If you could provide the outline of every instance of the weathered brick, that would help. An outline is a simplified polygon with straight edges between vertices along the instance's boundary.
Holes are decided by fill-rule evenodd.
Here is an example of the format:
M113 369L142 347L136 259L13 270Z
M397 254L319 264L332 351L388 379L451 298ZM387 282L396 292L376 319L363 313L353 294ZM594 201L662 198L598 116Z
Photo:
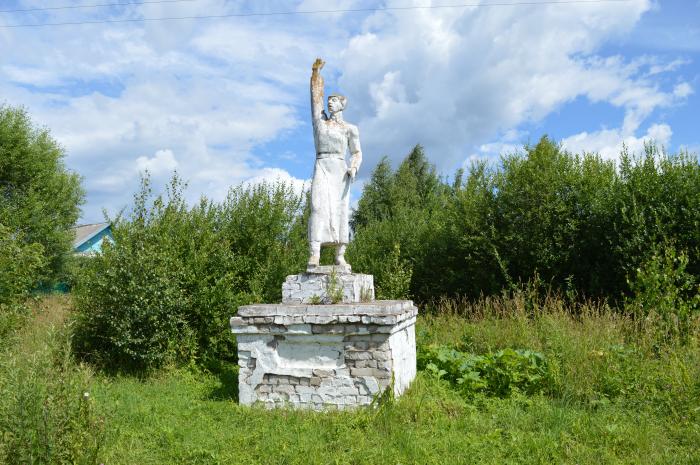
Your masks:
M371 368L353 368L349 371L351 372L351 376L355 377L356 376L374 376L374 371L377 369Z
M280 393L284 393L285 394L290 395L295 393L295 388L293 385L287 384L282 384L280 385L274 386L272 392Z
M346 351L345 353L345 357L346 359L355 360L369 360L373 358L371 352L365 351Z

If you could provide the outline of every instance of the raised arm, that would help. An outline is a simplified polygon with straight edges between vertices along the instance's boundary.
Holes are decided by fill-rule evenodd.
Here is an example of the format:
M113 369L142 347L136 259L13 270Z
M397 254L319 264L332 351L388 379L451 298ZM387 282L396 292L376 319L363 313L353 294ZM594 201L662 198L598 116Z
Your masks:
M318 121L325 118L323 99L324 95L324 81L320 73L320 71L323 67L325 63L322 59L317 58L312 66L312 74L310 82L312 121L315 126Z

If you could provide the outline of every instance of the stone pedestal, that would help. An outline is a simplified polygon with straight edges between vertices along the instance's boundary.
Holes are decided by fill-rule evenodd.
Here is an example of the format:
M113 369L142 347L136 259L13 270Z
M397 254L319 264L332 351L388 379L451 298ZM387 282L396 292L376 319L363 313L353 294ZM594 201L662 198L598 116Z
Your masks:
M237 316L231 318L231 330L237 335L239 363L239 402L248 405L259 402L268 407L289 406L314 409L336 408L341 409L370 404L376 395L391 387L396 395L402 394L416 375L415 324L417 309L411 301L374 301L345 303L330 305L309 305L292 303L251 305L240 307Z
M307 303L319 304L365 302L374 300L373 275L340 272L336 272L334 268L328 267L320 272L321 267L317 267L317 271L288 276L282 286L282 303L298 304Z

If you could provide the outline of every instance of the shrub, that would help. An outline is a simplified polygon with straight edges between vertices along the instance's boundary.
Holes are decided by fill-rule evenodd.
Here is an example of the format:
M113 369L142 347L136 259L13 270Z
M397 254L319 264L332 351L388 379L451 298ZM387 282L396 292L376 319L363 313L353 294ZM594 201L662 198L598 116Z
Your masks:
M26 310L23 305L29 291L35 283L37 274L44 262L41 245L36 243L28 244L21 240L5 226L0 223L0 344L5 340L12 330L17 328Z
M351 220L354 236L348 248L348 257L355 271L374 275L378 298L396 298L412 296L419 298L430 298L436 287L433 249L435 245L433 238L442 228L442 219L448 187L443 184L437 175L435 167L428 162L422 147L418 144L394 172L387 160L383 159L375 169L369 182L365 187ZM408 288L402 283L408 280Z
M42 245L41 253L44 259L33 277L34 285L41 279L47 284L56 279L61 272L66 258L72 250L72 227L79 217L79 208L84 196L78 175L67 170L63 162L66 153L51 136L48 130L35 127L25 110L0 105L0 219L13 235L26 244L38 243Z
M149 182L146 178L141 190L136 196L133 210L128 218L118 218L113 221L114 244L105 244L103 252L90 259L75 289L77 313L76 324L76 349L87 359L107 367L140 370L158 367L168 363L187 363L211 358L236 359L235 344L227 322L239 305L280 297L282 277L296 265L295 260L304 259L305 244L292 237L299 232L297 209L301 206L299 197L283 184L240 187L232 190L225 202L219 206L203 198L196 206L189 208L182 197L185 184L175 175L165 196L152 197Z
M378 165L364 191L353 218L355 237L348 251L356 270L376 274L378 289L384 283L383 268L396 243L400 246L401 260L411 271L410 294L423 303L441 297L493 295L536 277L553 290L565 292L580 299L605 298L617 304L631 292L626 278L650 258L653 246L671 240L688 255L687 272L697 279L700 275L700 168L697 157L684 153L672 157L647 144L644 154L635 157L623 150L619 167L595 154L574 155L544 136L537 144L525 146L522 152L504 155L498 164L474 163L466 175L459 170L451 185L438 177L418 146L394 172L385 159Z
M653 256L637 269L634 278L628 282L633 296L626 299L625 309L632 314L637 321L639 329L651 329L659 342L677 340L684 343L688 342L700 318L700 288L694 276L687 272L689 258L685 252L678 253L671 244L655 247Z

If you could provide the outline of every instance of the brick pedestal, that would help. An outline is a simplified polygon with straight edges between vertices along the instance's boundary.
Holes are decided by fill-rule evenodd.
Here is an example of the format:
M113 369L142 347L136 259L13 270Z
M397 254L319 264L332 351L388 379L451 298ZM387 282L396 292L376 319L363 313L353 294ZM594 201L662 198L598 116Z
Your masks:
M310 305L286 303L274 305L251 305L240 307L237 316L231 318L231 329L237 335L239 363L239 403L249 405L259 401L268 407L289 406L314 409L335 408L340 409L370 404L374 396L393 385L394 395L401 395L415 377L416 369L415 324L417 309L411 301L374 301L323 305Z

